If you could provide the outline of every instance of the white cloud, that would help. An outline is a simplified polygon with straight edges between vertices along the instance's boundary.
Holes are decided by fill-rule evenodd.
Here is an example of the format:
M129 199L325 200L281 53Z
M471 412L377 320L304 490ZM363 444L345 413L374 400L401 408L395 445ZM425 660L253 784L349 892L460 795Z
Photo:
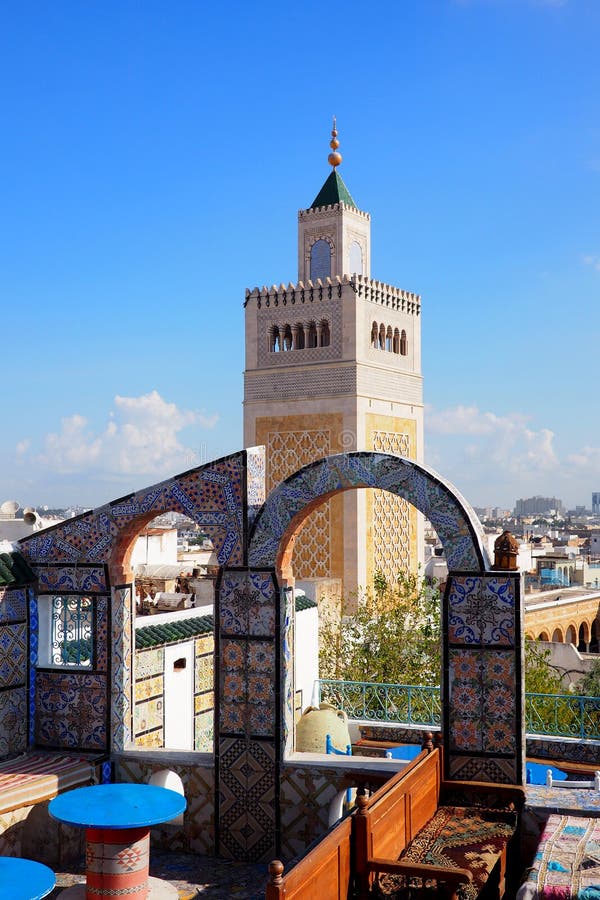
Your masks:
M116 396L105 427L95 432L83 415L75 414L61 419L61 430L45 435L40 452L29 452L31 444L28 439L18 442L17 451L23 461L60 474L88 473L93 475L164 475L194 465L195 452L180 442L179 435L184 429L194 426L211 430L218 420L218 415L207 416L198 411L182 410L175 404L166 401L155 391L139 397Z
M582 257L582 262L586 265L592 266L595 270L600 271L600 254L583 254Z

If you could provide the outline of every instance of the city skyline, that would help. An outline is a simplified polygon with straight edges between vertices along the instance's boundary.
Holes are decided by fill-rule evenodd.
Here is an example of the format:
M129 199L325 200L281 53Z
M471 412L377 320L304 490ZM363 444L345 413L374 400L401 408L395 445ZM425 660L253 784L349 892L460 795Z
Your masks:
M598 122L600 79L596 58L600 10L591 0L435 0L364 14L361 4L346 3L342 18L311 2L296 10L265 2L254 10L234 1L225 12L184 2L175 9L110 2L100 8L30 3L5 13L2 67L6 139L0 151L6 184L0 255L0 287L4 317L4 438L0 445L0 498L33 504L94 506L242 447L243 302L245 289L271 281L296 281L296 211L309 205L328 174L330 116L336 113L343 161L339 171L358 205L372 215L373 277L421 294L425 420L425 463L452 481L472 505L513 507L519 496L556 495L568 507L587 506L600 482L600 426L588 412L587 386L594 383L600 273L600 130ZM322 42L314 40L317 25L328 31Z

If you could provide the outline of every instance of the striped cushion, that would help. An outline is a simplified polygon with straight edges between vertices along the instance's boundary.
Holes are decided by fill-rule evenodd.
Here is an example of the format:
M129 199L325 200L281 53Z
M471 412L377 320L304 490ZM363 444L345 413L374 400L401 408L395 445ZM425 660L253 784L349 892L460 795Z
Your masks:
M94 768L90 761L77 756L42 754L25 754L21 757L0 763L0 815L23 806L30 806L38 802L49 800L61 792L77 786L94 783Z

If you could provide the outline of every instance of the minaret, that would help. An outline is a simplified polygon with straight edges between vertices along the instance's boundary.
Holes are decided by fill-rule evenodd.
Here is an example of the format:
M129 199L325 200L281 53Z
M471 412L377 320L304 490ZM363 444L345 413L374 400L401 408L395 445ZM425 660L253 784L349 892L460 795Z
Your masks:
M246 290L246 356L244 410L244 446L263 444L267 447L267 490L302 466L325 455L354 450L379 450L422 461L423 452L423 410L420 347L420 296L370 279L370 215L358 208L338 171L342 158L334 119L328 160L332 170L310 207L298 212L298 283ZM342 587L346 596L371 587L377 570L393 581L400 570L416 570L420 554L420 530L416 511L401 499L381 491L352 491L336 497L314 512L296 541L293 560L295 579L311 592L334 596Z

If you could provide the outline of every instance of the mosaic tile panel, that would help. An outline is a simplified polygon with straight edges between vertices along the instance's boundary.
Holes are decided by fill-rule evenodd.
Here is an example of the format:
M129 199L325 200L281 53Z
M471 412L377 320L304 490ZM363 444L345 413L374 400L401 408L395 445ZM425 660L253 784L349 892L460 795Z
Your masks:
M484 780L521 782L524 751L524 741L521 630L521 609L518 576L499 573L486 573L478 576L452 575L447 586L444 600L445 658L444 690L449 702L445 706L444 731L448 772L451 776L470 777Z
M36 678L36 706L35 739L38 746L53 748L76 748L82 750L107 750L106 720L107 716L107 680L105 675L60 671L38 671Z
M39 617L37 599L31 589L28 596L29 612L29 661L28 684L28 745L34 744L35 714L36 710L35 703L35 678L38 661L39 629Z
M44 567L44 578L55 578L46 563L65 562L65 567L61 570L66 585L72 578L74 585L79 577L75 566L84 562L101 564L109 561L122 534L128 539L134 533L136 520L141 525L164 512L175 511L190 517L208 533L214 544L219 564L240 565L244 563L244 491L247 454L242 451L137 492L129 497L71 519L39 535L34 535L23 540L21 550L31 564ZM252 488L255 501L260 498L260 454L254 453L252 463Z
M135 705L134 711L134 729L136 737L136 744L138 736L145 732L163 728L164 720L164 698L160 696Z
M162 728L157 728L159 729L140 734L136 734L135 741L135 746L139 748L150 749L148 748L161 749L164 747L164 733Z
M169 760L168 769L174 772L181 778L187 803L183 828L171 826L167 829L152 827L151 840L165 850L178 848L186 851L209 855L215 855L214 821L215 817L215 783L213 770L198 765L197 761L187 764ZM159 756L150 754L144 760L121 756L116 760L115 781L148 783L153 773L166 769Z
M227 858L251 861L268 861L276 854L277 782L274 746L272 742L250 741L243 739L227 739L221 742L219 765L219 854Z
M163 675L157 676L141 680L136 680L135 689L135 701L138 702L145 700L152 697L162 696L164 691L163 682Z
M281 696L283 700L283 726L280 738L280 748L281 758L284 758L286 753L291 753L294 748L294 725L295 719L294 710L295 688L294 679L295 675L294 670L294 599L293 590L282 589L281 602L281 643L282 657L281 680Z
M36 572L38 576L40 593L52 593L71 592L88 594L98 592L105 593L109 590L108 586L105 566L36 566Z
M481 578L454 576L448 601L449 607L448 640L451 644L478 645L498 645L513 646L515 641L515 599L511 578L499 576L482 581Z
M109 655L108 640L109 610L109 602L107 597L96 597L96 629L95 633L96 667L99 672L107 672Z
M214 682L214 640L211 634L210 639L210 651L206 653L207 643L205 640L196 640L195 645L195 692L213 690Z
M335 455L307 466L274 489L269 496L255 523L248 555L249 565L257 567L273 566L282 535L286 532L293 518L310 503L327 492L348 488L371 487L390 491L405 499L423 513L431 522L443 544L449 569L479 572L487 561L483 545L481 526L474 513L452 486L438 475L414 462L380 453L357 452Z
M13 589L0 588L0 624L22 621L26 620L27 600L27 592L25 588Z
M135 654L135 675L137 681L146 678L163 674L164 670L164 647L158 647L147 650L138 650Z
M22 686L11 690L0 692L0 758L18 754L26 751L28 744L28 737L27 722L28 692L26 687Z
M194 723L194 750L202 752L212 752L214 743L214 716L212 708L210 711L196 716Z
M275 633L275 587L272 575L268 572L236 572L226 571L223 575L220 587L220 626L222 635L242 635L246 634L273 637Z
M228 734L274 736L276 715L275 706L275 662L276 656L274 643L270 641L252 641L236 639L221 639L221 665L219 701L220 730Z
M264 502L266 494L265 482L266 460L265 447L260 446L246 449L247 469L247 497L248 511L247 515L249 527L252 524L258 511Z
M0 689L26 684L27 679L27 629L25 624L0 625Z
M516 784L520 782L522 776L518 772L517 766L514 759L488 757L482 758L453 756L450 760L449 772L450 778L458 780Z
M132 647L132 613L131 586L125 586L113 589L112 608L112 649L113 653L112 670L112 700L110 710L111 734L111 750L125 749L132 739L132 670L134 655Z
M283 768L281 783L281 822L282 844L280 851L282 860L291 860L303 855L309 845L315 840L327 832L329 808L332 801L342 789L341 782L343 775L338 771L332 769L326 772L320 772L314 768L304 768L298 765L288 765Z

